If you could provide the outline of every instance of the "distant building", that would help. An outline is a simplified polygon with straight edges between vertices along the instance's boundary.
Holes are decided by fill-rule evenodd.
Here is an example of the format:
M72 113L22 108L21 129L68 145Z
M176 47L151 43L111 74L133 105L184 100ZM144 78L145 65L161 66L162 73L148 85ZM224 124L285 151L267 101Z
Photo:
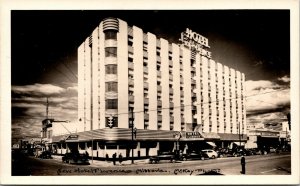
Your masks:
M78 119L81 130L77 132L78 136L77 143L72 137L72 141L59 144L59 137L55 137L54 142L58 143L59 152L63 153L72 148L77 148L82 151L87 151L100 157L119 151L129 157L129 150L133 147L135 156L144 157L155 154L159 151L189 150L205 148L205 145L227 147L233 142L246 141L245 78L244 74L213 60L209 48L208 39L188 29L181 34L181 44L170 43L166 40L151 33L144 33L142 29L135 26L129 27L125 21L114 18L108 18L103 20L93 32L78 48ZM132 142L132 131L134 131L134 142Z
M285 147L290 144L290 132L288 129L288 122L284 122L280 123L269 123L258 125L254 128L249 129L247 132L248 138L249 138L246 145L246 148L261 148L259 149L274 147L274 148L281 147Z

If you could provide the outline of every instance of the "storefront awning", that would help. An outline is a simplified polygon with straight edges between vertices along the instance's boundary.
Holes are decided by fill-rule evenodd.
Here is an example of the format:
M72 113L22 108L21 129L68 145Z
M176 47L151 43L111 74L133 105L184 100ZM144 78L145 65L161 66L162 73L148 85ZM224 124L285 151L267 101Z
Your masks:
M217 133L202 133L203 136L205 140L209 140L209 139L213 140L217 140L221 138L220 137Z
M218 133L219 137L220 135L220 140L223 141L239 141L239 140L243 141L247 141L247 135L245 134L239 134L241 135L237 134L222 133Z
M245 146L245 142L232 142L238 146Z
M216 147L216 144L213 142L205 142L208 144L213 147Z

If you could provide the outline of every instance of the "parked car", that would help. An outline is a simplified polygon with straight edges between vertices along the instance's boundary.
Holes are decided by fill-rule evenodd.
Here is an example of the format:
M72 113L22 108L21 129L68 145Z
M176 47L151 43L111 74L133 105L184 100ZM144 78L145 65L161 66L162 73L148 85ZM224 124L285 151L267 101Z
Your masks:
M206 149L201 151L206 154L207 154L208 157L212 159L214 159L218 157L218 153L215 151L211 149Z
M44 151L40 153L42 154L39 155L39 158L46 159L52 159L51 153L52 154L50 151Z
M195 151L185 154L182 155L181 160L185 161L189 159L190 160L194 160L199 159L204 160L205 158L209 158L209 156L207 154L200 151L201 152L196 152Z
M269 150L270 153L274 153L277 152L277 149L273 147L270 147Z
M230 156L229 151L230 150L225 148L221 148L215 151L217 152L219 158Z
M262 153L259 149L255 148L251 148L253 149L247 149L250 153L252 155L261 155Z
M166 160L173 163L176 161L176 157L175 153L169 152L163 152L158 155L156 156L151 156L149 159L149 163L157 163L161 161L162 160Z
M88 156L86 154L72 153L67 153L62 157L62 161L65 163L74 164L89 164Z

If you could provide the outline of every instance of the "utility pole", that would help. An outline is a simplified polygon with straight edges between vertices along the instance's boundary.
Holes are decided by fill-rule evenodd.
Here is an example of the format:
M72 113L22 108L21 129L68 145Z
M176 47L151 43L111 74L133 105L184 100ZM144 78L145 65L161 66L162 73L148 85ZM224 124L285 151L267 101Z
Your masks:
M238 133L239 131L239 138L240 148L241 146L241 141L240 128L240 122L238 122L238 126L239 130Z
M131 109L131 131L132 143L132 147L131 145L132 149L132 164L134 164L134 150L133 146L134 142L134 131L133 116L133 109Z
M46 105L47 103L46 108L46 119L48 119L48 111L49 107L48 96L47 98L47 102Z

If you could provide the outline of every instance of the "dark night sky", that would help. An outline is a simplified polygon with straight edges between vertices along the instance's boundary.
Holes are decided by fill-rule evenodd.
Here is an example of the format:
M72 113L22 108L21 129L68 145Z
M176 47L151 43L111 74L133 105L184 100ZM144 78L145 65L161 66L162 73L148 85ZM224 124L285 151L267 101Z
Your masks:
M11 11L11 47L12 122L13 136L38 136L41 126L41 120L45 118L45 98L50 97L50 111L55 118L76 121L77 117L77 47L88 37L104 17L117 17L127 22L129 26L135 26L142 28L144 32L150 32L169 41L177 43L181 33L188 28L208 38L212 57L216 61L245 73L247 94L252 96L247 99L247 123L278 122L286 120L285 111L290 108L290 10L164 10L155 11L147 10L142 11L132 10L71 11L73 10L55 11L51 10L41 11L34 10L28 11Z
M144 32L151 32L170 41L177 42L181 32L188 27L208 38L211 48L213 59L229 66L237 69L245 73L247 80L270 79L289 74L290 64L290 60L289 53L290 49L289 10L205 10L197 11L193 10L175 11L170 10L164 11L124 11L70 11L12 11L12 85L30 84L34 82L45 83L55 79L48 76L54 69L56 71L68 81L76 81L70 71L66 72L58 72L62 70L59 66L62 62L76 72L77 48L81 43L93 30L100 22L104 18L110 16L117 17L127 21L130 26L135 25L143 29Z

